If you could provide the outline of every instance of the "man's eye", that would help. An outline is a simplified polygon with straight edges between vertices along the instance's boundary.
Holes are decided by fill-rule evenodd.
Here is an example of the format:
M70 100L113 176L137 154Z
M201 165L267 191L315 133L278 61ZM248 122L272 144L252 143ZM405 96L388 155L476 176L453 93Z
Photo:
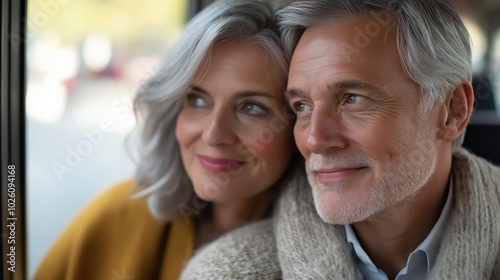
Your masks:
M208 106L204 99L199 96L195 94L188 94L186 97L188 105L191 107L199 108Z
M291 106L294 112L297 113L305 112L310 110L310 106L309 106L305 104L300 102L295 102L297 103L292 104L292 106Z
M267 111L260 105L253 103L245 103L242 108L245 113L249 115L262 115L266 113Z
M346 103L349 104L355 104L366 99L365 97L360 95L354 94L348 94L346 99Z

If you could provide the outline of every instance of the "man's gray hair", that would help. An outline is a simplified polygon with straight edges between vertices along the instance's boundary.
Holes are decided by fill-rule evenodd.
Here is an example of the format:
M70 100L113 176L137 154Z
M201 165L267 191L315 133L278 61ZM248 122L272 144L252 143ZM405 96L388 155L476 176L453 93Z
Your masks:
M180 212L178 208L182 205L191 205L194 193L191 182L184 169L180 154L180 148L175 136L176 121L182 106L182 98L192 83L197 71L203 67L207 61L211 48L218 42L234 40L243 40L261 47L267 54L269 62L279 71L282 81L286 82L289 63L281 46L279 33L273 20L274 12L270 5L262 2L247 0L222 0L214 3L203 10L188 23L179 40L170 51L161 69L140 87L134 101L134 110L139 122L137 129L140 133L140 144L138 164L135 177L136 183L142 189L135 196L149 195L148 204L150 211L156 218L171 221L179 216Z
M407 75L420 86L423 94L421 104L423 113L437 102L442 102L447 93L465 80L470 82L472 78L471 50L469 33L458 15L448 2L441 0L305 0L293 3L277 13L278 23L282 36L283 44L288 56L291 56L305 29L326 23L333 22L357 15L369 15L373 16L374 23L383 23L388 20L396 27L399 53L403 68ZM462 145L464 133L452 143L454 151Z

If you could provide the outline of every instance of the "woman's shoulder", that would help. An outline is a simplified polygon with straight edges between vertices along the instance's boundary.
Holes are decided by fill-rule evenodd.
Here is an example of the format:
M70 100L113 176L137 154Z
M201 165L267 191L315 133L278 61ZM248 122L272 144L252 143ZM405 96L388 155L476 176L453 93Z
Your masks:
M162 225L166 222L155 220L151 215L148 209L146 198L132 198L135 191L135 184L134 180L128 180L119 183L107 189L86 205L69 225L67 230L77 230L81 232L103 231L103 230L119 226L121 227L129 225L142 221L148 221L154 224Z
M110 273L123 267L127 268L127 272L136 273L131 275L141 275L143 268L154 270L150 263L156 264L155 258L163 253L163 244L167 223L153 218L149 212L146 198L133 199L131 195L135 192L135 183L131 179L109 188L94 200L75 218L58 239L40 265L34 279L107 279L112 278ZM90 271L88 267L95 267Z
M151 216L147 206L147 201L145 197L137 198L132 197L136 190L135 180L131 179L119 183L107 189L89 204L80 214L84 218L92 219L102 217L109 221L110 218L121 218L125 217L129 220L134 217L143 218L146 216Z
M271 219L266 219L261 221L248 225L226 234L202 249L192 258L186 267L181 278L182 280L195 279L280 279L281 275L276 244L273 234L273 225Z
M105 191L90 203L86 207L77 217L68 228L69 231L79 231L74 235L79 235L84 234L88 236L95 235L101 237L109 236L109 239L114 239L119 236L125 235L130 236L139 231L142 226L147 226L150 233L162 232L167 223L154 218L149 211L146 197L134 198L132 196L135 192L135 182L132 180L127 180L111 187Z

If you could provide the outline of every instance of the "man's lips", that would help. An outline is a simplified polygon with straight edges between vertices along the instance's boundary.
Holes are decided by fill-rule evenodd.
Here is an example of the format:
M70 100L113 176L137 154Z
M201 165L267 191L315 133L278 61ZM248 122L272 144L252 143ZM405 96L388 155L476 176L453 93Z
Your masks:
M368 167L334 167L336 168L331 168L316 170L315 173L316 173L318 178L321 183L336 182L345 180L354 175L360 171L364 170Z
M218 158L214 158L207 156L198 155L198 158L201 165L204 168L208 171L215 172L219 172L230 171L234 170L238 168L242 165L246 163L245 162L232 159Z

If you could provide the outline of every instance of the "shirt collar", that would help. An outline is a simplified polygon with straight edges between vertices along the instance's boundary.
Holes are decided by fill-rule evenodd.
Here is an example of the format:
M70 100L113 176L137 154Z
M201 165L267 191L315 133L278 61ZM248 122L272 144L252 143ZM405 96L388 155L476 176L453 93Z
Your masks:
M440 246L443 237L446 224L452 208L453 186L452 178L450 176L450 180L447 197L444 207L438 220L426 238L410 255L406 267L400 272L406 273L412 259L412 255L420 251L424 252L426 257L425 259L427 274L431 271L436 261ZM347 242L352 245L353 252L357 257L361 263L357 265L364 265L370 272L374 273L381 272L374 264L361 246L352 228L348 223L345 227Z
M432 269L435 263L440 247L441 242L443 237L446 226L446 222L451 212L452 207L453 188L453 184L451 176L450 181L447 198L443 209L441 215L429 234L423 242L416 248L414 252L416 252L420 250L426 253L428 260L427 264L428 268L428 273Z

